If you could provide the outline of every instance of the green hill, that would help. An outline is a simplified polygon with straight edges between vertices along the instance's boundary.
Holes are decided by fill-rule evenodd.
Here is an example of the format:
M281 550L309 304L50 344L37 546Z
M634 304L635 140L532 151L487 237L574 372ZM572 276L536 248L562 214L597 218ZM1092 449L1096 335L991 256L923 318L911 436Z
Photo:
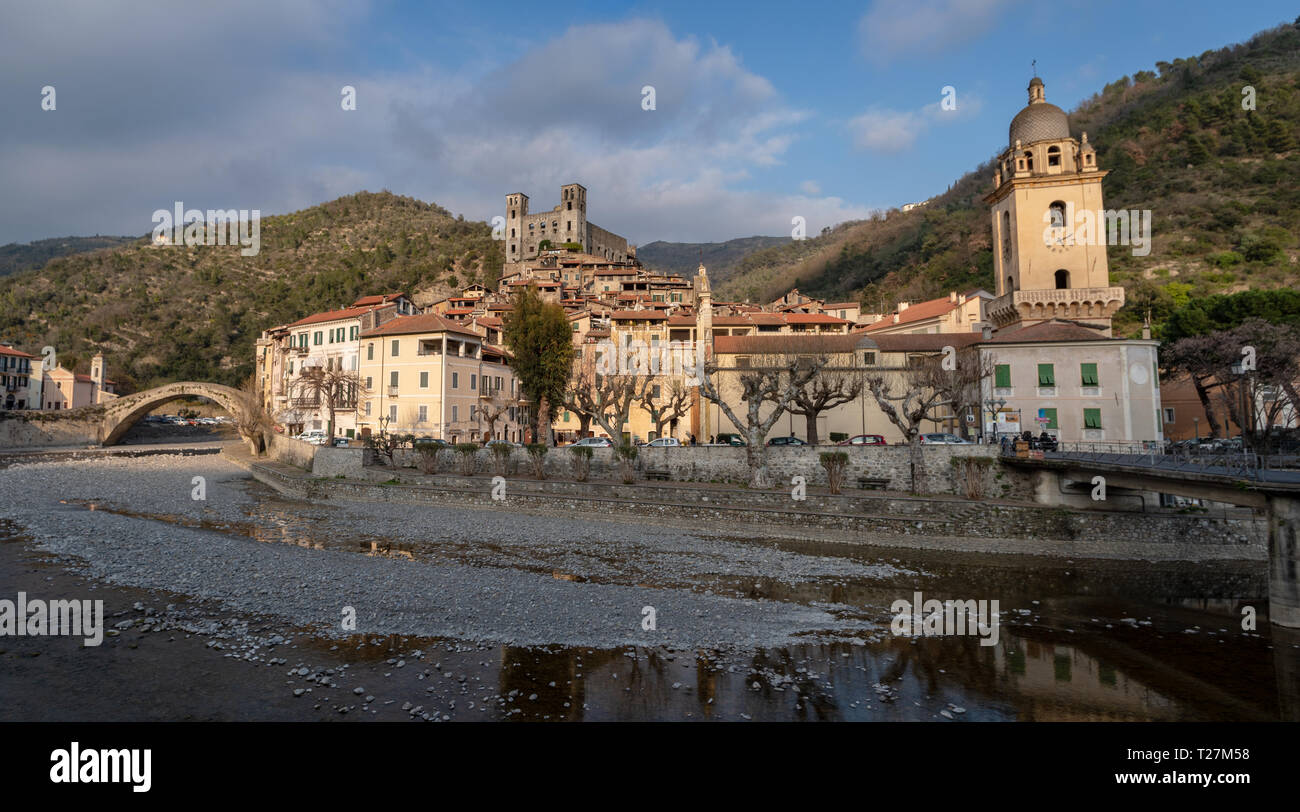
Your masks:
M254 342L263 329L321 311L341 307L368 293L404 290L421 304L473 281L495 286L503 262L499 241L492 240L490 225L455 217L439 206L385 192L364 192L290 214L261 218L261 250L256 256L241 257L239 246L155 247L144 237L114 248L56 258L42 268L0 278L0 337L35 355L45 344L56 347L61 361L86 372L91 354L102 349L108 357L110 377L136 389L184 378L237 384L252 371Z
M1167 63L1112 82L1069 114L1072 134L1088 131L1101 168L1110 172L1102 184L1106 208L1152 209L1155 239L1149 256L1135 258L1124 245L1108 249L1112 283L1126 287L1128 303L1116 319L1117 334L1134 335L1149 308L1157 324L1188 298L1242 290L1290 287L1300 279L1297 257L1300 210L1300 26L1285 25L1257 35L1248 42ZM973 286L993 290L990 225L983 196L992 190L992 155L988 161L921 208L904 213L894 210L867 221L843 224L816 238L758 251L741 260L738 272L719 289L719 295L768 301L795 284L805 293L834 299L857 298L873 310L900 300L934 298ZM1242 110L1243 87L1255 88L1257 110Z
M693 276L702 260L707 266L711 284L716 285L725 281L735 273L743 257L761 249L793 242L789 237L754 236L713 243L674 243L658 241L637 247L637 258L649 269Z
M53 258L118 246L135 240L135 237L125 237L96 235L92 237L68 237L39 240L28 243L12 243L0 246L0 277L27 270L40 268Z

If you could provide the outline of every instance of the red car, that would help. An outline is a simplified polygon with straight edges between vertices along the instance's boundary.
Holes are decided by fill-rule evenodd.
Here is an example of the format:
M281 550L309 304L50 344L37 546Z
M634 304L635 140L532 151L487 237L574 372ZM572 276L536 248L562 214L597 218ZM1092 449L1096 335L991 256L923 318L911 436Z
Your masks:
M861 434L852 437L847 440L837 443L838 446L861 445L888 445L883 436L875 434Z

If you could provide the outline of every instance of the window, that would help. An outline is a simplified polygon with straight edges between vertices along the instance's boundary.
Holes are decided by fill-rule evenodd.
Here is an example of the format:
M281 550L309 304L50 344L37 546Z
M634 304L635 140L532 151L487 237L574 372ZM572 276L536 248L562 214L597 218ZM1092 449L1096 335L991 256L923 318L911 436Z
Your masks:
M1011 233L1010 216L1008 211L1003 211L1002 216L1002 246L1004 258L1010 258L1011 252ZM1010 289L1010 285L1008 285L1008 292Z
M1170 407L1163 408L1164 418L1164 422L1167 424L1171 424L1175 422L1175 409Z
M1054 364L1037 364L1038 376L1038 385L1041 387L1055 387L1054 372Z
M876 363L876 352L863 352L862 359L863 366L874 366Z
M1050 218L1050 226L1054 229L1064 229L1066 225L1066 207L1063 201L1055 201L1049 206Z
M359 339L359 326L350 326L349 333L349 340L355 341Z
M368 376L365 379L365 385L366 389L371 389L373 385L373 381L372 377Z
M395 423L397 419L397 405L390 405L389 410L389 421Z
M390 372L390 387L397 387L399 384L399 373L396 369Z
M429 374L427 371L421 371L419 379L419 388L428 388Z
M366 401L364 405L364 413L368 418L371 414L371 407L372 405L370 401Z
M452 388L458 388L458 372L452 372Z
M1055 279L1055 285L1056 289L1069 289L1069 271L1062 269L1056 271L1054 275Z
M452 422L458 422L458 406L453 404L452 409Z
M1047 151L1047 158L1049 167L1060 166L1061 162L1061 152L1059 146L1050 146Z
M420 405L418 408L418 422L422 423L426 422L428 418L427 411L428 408L427 405Z
M1098 408L1086 408L1083 410L1084 416L1084 429L1102 429L1101 418L1101 410Z
M1045 429L1058 429L1057 416L1057 409L1053 408L1040 408L1038 411L1039 418L1044 418L1046 422L1040 422L1040 426Z
M1000 388L1011 388L1011 372L1009 364L999 364L995 366L995 387Z
M471 374L470 379L470 388L472 391L477 389L477 374Z
M399 349L400 343L398 339L393 339L391 343L391 357L399 357Z
M367 344L367 361L373 361L374 357L374 343L372 342Z
M323 331L314 331L314 345L320 346L323 342Z
M1081 385L1087 387L1094 387L1098 386L1098 372L1096 363L1081 363Z
M736 358L736 368L750 368L750 358L745 356L740 356Z

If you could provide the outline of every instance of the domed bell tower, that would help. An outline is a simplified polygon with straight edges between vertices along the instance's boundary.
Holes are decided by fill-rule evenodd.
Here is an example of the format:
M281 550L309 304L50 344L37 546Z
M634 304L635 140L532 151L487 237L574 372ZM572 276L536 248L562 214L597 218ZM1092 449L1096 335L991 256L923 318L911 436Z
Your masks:
M1123 288L1110 287L1103 218L1100 233L1095 219L1103 208L1101 182L1106 173L1098 169L1095 152L1084 134L1081 142L1070 136L1068 117L1062 109L1046 101L1044 81L1035 76L1028 86L1028 105L1013 118L1009 130L1009 146L997 159L993 178L994 190L985 200L991 208L997 298L989 305L989 314L997 328L1023 326L1054 318L1072 320L1110 333L1112 317L1123 303ZM1092 233L1077 231L1082 212L1093 212Z

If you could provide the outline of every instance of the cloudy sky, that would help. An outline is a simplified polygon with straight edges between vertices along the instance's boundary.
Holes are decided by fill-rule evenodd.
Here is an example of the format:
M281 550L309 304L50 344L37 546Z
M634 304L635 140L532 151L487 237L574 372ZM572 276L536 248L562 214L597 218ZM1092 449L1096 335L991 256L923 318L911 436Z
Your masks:
M1023 104L1034 59L1050 100L1068 110L1116 77L1245 39L1257 31L1296 18L1295 4L1276 2L1022 2L1018 0L876 0L866 3L660 2L462 3L229 0L220 3L44 0L3 5L0 24L0 243L69 235L149 233L156 208L241 208L281 214L362 190L390 189L483 221L502 213L507 192L526 192L535 210L556 205L562 182L587 186L591 220L634 241L709 241L756 234L790 234L792 216L805 217L809 231L931 196L1005 146L1008 121ZM356 110L342 110L342 87L356 88ZM943 88L952 87L957 109L942 107ZM43 110L44 88L53 86L55 110ZM654 88L654 110L643 109L646 85Z

